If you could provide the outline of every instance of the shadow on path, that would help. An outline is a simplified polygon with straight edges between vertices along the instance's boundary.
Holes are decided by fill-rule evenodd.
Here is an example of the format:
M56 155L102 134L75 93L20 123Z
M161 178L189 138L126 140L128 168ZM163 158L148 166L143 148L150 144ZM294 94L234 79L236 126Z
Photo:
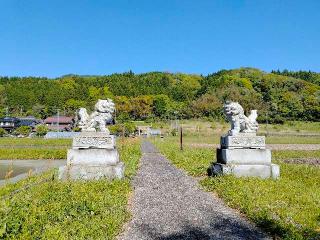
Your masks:
M201 240L214 239L269 239L267 235L259 230L253 225L241 217L233 209L226 207L222 200L214 196L210 193L200 190L199 186L196 180L188 176L182 171L172 166L166 158L149 142L143 142L141 147L143 154L141 161L141 166L133 183L135 189L133 198L132 207L133 217L130 223L126 227L125 231L118 239L138 240L151 239L160 240L197 239Z

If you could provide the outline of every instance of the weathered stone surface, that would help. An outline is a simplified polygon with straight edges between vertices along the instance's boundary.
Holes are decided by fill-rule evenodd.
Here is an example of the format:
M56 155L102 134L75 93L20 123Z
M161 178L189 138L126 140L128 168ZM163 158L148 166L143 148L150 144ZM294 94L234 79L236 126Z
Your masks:
M112 122L113 120L113 114L115 111L115 106L114 102L110 99L103 100L99 99L95 106L95 111L90 114L91 115L88 114L86 109L84 108L80 108L77 113L77 125L81 128L83 132L104 132L108 134L109 135L110 133L108 129L107 127L106 129L106 122Z
M276 179L280 178L280 166L276 164L271 164L271 172L272 176L270 176L274 179Z
M271 151L268 149L248 149L242 148L244 149L217 149L217 161L218 163L229 164L245 164L249 165L251 164L266 165L270 165L271 163Z
M227 135L221 137L220 142L220 147L217 151L217 162L212 164L208 170L208 174L214 176L225 174L231 174L237 177L254 177L267 178L271 177L275 179L279 178L280 174L280 170L279 166L271 163L271 150L266 149L265 138L264 136L255 136L258 129L257 116L257 110L251 110L251 114L247 117L244 113L244 110L239 103L227 101L224 105L224 112L231 125L231 129L229 130Z
M124 174L124 164L120 162L119 161L117 165L105 165L107 164L95 165L96 166L86 164L68 165L59 168L59 179L66 180L87 180L110 179L119 179L123 178Z
M110 149L114 149L115 147L115 139L113 135L109 135L104 132L81 132L81 134L73 138L73 142L72 145L73 149L94 148Z
M119 155L117 150L115 149L110 150L108 149L70 149L68 150L67 159L67 165L87 164L88 165L94 166L104 164L112 165L116 165L119 161Z
M265 136L257 136L250 134L239 134L235 136L229 136L229 135L221 137L221 147L224 148L230 148L228 149L235 148L260 148L264 149L265 147Z
M243 107L237 102L235 102L227 101L224 105L224 112L227 118L230 122L231 124L231 128L228 132L228 135L233 136L237 135L240 133L252 133L255 135L258 129L258 124L256 120L258 115L256 110L251 110L251 112L249 116L245 116Z
M250 165L240 164L242 165L234 164L228 164L214 163L210 169L209 170L211 175L215 176L220 175L227 175L231 174L237 177L259 177L263 179L270 178L271 176L274 180L275 179L279 178L280 172L278 171L280 167L277 168L278 165L273 164L271 165Z
M115 137L105 132L83 132L78 136L74 137L73 142L73 148L68 150L67 161L67 165L59 169L59 179L82 180L92 180L104 178L109 179L120 178L124 177L124 164L120 162L119 155L115 145Z

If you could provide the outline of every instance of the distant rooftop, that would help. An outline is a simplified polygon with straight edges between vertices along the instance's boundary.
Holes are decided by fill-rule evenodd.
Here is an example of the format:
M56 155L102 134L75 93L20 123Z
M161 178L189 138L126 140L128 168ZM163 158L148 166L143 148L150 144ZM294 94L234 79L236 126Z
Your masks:
M44 123L48 124L51 123L68 123L66 124L70 123L73 123L73 119L72 117L62 116L51 116L53 117L49 117L44 120Z

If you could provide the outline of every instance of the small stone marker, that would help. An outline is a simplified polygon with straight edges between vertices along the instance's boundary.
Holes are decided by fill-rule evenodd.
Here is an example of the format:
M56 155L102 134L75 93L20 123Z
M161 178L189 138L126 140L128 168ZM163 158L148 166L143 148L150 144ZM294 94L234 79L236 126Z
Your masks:
M120 178L124 177L124 164L120 161L118 152L116 148L115 140L114 136L109 134L109 130L105 126L106 121L109 121L114 111L114 103L110 99L106 100L99 100L95 107L95 111L89 116L86 112L86 110L82 108L79 121L83 132L73 138L72 149L68 149L67 160L67 165L59 168L59 179L84 180L89 180L105 178L109 179Z
M231 174L237 177L256 177L267 178L271 177L276 180L280 175L280 169L278 165L271 163L271 150L266 149L265 140L265 136L255 136L258 129L258 124L256 120L257 116L257 111L253 109L248 117L244 115L244 111L241 105L236 102L227 102L224 106L224 111L228 119L231 123L231 128L227 135L221 137L220 146L217 150L217 162L212 164L212 165L208 170L209 175L213 175L213 176L225 174Z

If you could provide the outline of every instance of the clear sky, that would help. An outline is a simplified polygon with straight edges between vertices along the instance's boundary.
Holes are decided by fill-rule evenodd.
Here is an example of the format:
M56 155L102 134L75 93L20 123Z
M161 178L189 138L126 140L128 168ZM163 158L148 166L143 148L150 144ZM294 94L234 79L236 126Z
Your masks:
M189 0L0 0L0 76L42 76L55 77L66 74L107 74L132 70L136 73L152 71L162 71L207 74L222 69L237 68L243 66L256 67L266 71L274 69L309 70L320 72L320 0L314 0Z

